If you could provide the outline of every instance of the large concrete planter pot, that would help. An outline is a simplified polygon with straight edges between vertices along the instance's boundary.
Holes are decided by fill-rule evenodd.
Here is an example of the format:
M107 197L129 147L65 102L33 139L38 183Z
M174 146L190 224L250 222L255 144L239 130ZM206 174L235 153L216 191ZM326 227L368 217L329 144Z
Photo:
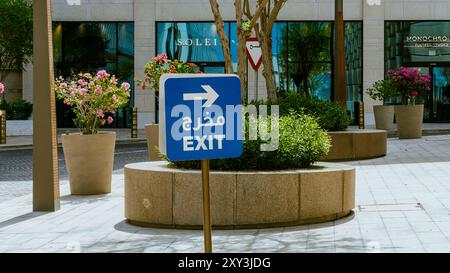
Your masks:
M114 132L107 132L92 135L68 134L62 135L62 142L65 160L69 178L71 193L73 195L86 195L105 194L111 192L111 180L112 176L114 155L116 135Z
M400 139L414 139L422 137L423 117L424 105L395 105L395 113L397 124L398 134Z
M159 152L158 153L159 138L159 124L148 124L144 126L146 135L148 152L149 160L152 161L157 161L162 160L162 158Z
M385 130L389 131L394 129L394 106L390 105L376 105L378 106L373 106L374 112L375 117L376 129Z

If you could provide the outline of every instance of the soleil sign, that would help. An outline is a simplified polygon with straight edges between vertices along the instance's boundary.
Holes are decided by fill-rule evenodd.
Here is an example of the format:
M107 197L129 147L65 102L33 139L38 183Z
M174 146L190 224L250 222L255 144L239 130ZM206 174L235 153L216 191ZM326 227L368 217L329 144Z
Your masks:
M218 45L217 39L215 38L201 38L203 39L197 38L190 39L192 38L188 39L178 39L177 42L177 46L186 46L190 47L191 46L195 46L199 47L201 46L210 47L210 46L214 47Z

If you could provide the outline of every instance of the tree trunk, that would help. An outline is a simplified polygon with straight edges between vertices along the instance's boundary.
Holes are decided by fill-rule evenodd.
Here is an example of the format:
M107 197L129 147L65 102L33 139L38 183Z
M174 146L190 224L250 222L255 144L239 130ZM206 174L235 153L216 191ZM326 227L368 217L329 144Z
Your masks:
M335 50L334 55L335 53L334 86L334 100L340 103L345 110L347 107L346 91L345 58L345 35L343 15L343 0L335 0Z
M245 90L246 86L246 76L247 68L246 57L247 59L246 52L246 42L248 35L242 28L244 12L241 0L235 0L236 18L236 28L238 40L237 55L238 53L238 69L237 73L241 81L241 100L244 105L246 101L245 93L246 94Z
M266 31L260 30L262 31L257 31L257 35L261 46L262 53L263 73L265 80L267 92L267 97L268 101L274 102L277 98L276 89L276 85L273 70L272 52L271 43L271 37L267 35Z
M225 72L228 74L232 74L233 72L231 54L229 44L229 40L226 34L224 26L224 22L220 12L219 6L216 0L210 0L210 3L215 22L217 32L220 40L225 61Z

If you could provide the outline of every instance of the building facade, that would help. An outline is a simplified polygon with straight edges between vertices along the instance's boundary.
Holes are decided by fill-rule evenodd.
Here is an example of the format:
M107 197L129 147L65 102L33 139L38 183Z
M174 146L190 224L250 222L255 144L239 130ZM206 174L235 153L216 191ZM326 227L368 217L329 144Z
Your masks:
M224 73L224 60L208 0L53 0L55 70L57 74L67 74L81 70L92 70L104 68L118 75L121 79L131 81L135 78L143 79L143 66L156 54L165 53L170 57L197 63L205 73ZM426 108L425 120L429 122L450 122L450 0L344 0L345 41L346 45L346 72L348 111L355 119L355 102L364 101L366 126L374 124L372 105L379 103L370 99L365 92L374 81L384 78L387 70L399 66L420 67L424 73L430 73L433 78L433 92L424 101ZM279 92L307 92L311 95L323 99L330 99L333 95L333 42L334 0L288 0L281 12L273 31L273 50L275 74ZM157 122L156 100L153 91L140 89L136 84L129 108L119 112L116 127L129 127L130 107L138 107L138 125L141 129L145 124ZM224 19L235 67L237 63L234 0L219 1ZM265 85L261 71L255 72L249 64L247 92L249 100L266 98ZM32 69L27 69L23 76L23 97L32 101ZM59 127L70 126L63 122L69 120L66 110L60 109Z

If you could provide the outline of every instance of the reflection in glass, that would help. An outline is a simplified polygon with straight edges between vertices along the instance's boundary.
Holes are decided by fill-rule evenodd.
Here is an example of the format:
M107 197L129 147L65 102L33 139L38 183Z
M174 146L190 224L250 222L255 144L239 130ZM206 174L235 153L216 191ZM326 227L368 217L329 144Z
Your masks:
M282 55L288 56L282 62L288 62L288 91L293 92L299 92L308 97L316 97L322 99L330 99L331 93L331 87L329 79L331 68L331 46L332 22L297 22L293 23L289 23L288 28L283 30L287 38L281 46L280 50ZM319 80L325 80L321 84ZM324 91L328 87L328 91Z
M67 77L80 72L89 72L94 73L104 68L108 73L116 75L120 80L132 83L134 76L134 23L115 23L71 22L64 22L62 23L55 23L53 27L55 75ZM131 101L128 105L118 111L114 117L115 121L111 126L120 127L129 127L131 123L130 109L135 102ZM58 127L74 127L72 120L74 116L72 112L69 108L58 102ZM134 98L133 93L131 98Z

